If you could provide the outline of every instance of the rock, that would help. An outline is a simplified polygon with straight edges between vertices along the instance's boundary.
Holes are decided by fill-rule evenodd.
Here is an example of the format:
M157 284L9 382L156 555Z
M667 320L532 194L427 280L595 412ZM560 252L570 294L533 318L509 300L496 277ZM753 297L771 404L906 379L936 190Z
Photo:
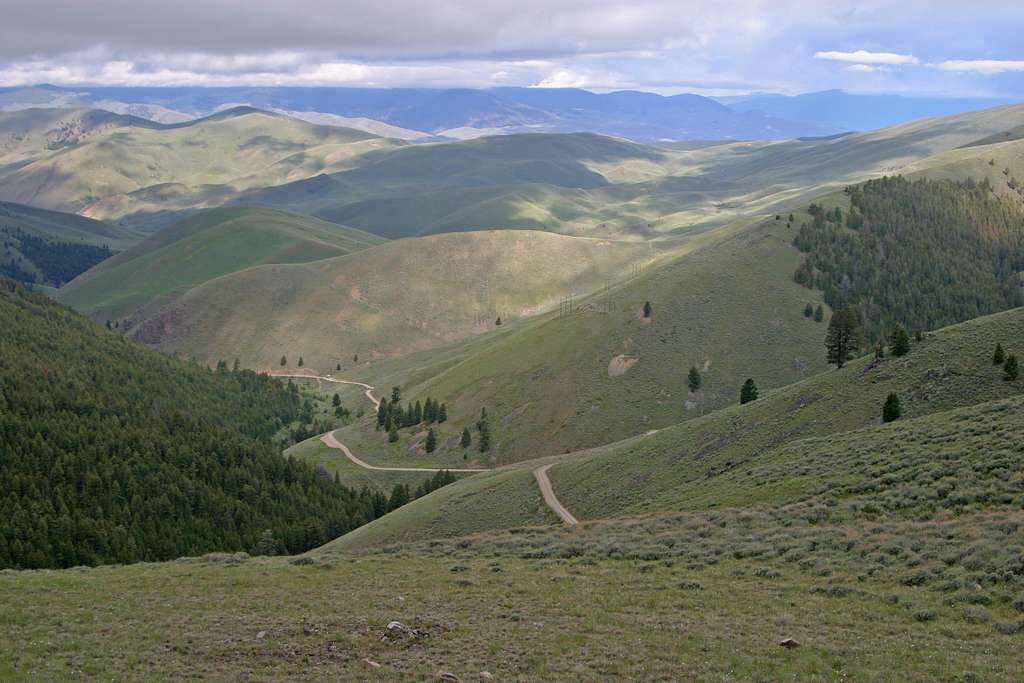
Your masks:
M435 676L436 680L443 681L448 681L454 683L460 683L460 679L454 674L450 672L443 671L439 671Z
M783 647L788 649L792 649L800 647L800 643L792 638L786 638L778 644Z
M266 630L261 630L256 634L256 638L261 640L265 638L267 634Z
M479 674L479 681L494 681L494 676L490 672L486 671L481 671Z
M382 668L380 664L374 661L367 658L363 658L362 662L368 666L368 667L377 669Z
M382 640L403 638L411 640L415 640L428 637L429 633L423 629L415 628L411 628L400 622L396 621L392 621L387 624Z

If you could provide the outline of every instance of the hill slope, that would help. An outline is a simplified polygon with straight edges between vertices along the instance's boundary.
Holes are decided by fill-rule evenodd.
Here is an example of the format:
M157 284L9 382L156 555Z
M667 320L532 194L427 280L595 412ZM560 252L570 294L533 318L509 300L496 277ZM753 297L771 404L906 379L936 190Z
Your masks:
M59 291L59 299L97 319L119 319L131 316L137 308L154 300L162 300L219 277L258 265L308 262L347 254L382 243L382 238L309 217L277 210L251 207L206 209L171 226L77 278Z
M558 305L559 297L571 290L588 291L620 278L636 263L658 256L652 245L573 238L532 231L497 231L450 234L385 243L353 254L302 264L255 266L193 288L163 308L141 311L131 324L139 338L162 349L196 355L204 359L239 358L248 366L275 369L282 354L294 361L302 355L307 366L327 371L358 354L366 358L425 349L493 329L499 315L506 324Z
M69 310L4 279L0 281L0 433L0 483L5 493L0 505L0 567L36 568L165 559L217 550L301 551L370 519L375 515L375 500L339 485L304 464L282 457L270 437L304 412L301 398L278 381L249 372L212 371L166 357L106 331Z
M860 438L852 431L880 424L881 406L890 392L902 398L905 420L1022 395L1021 380L1005 382L1001 368L992 365L992 351L998 341L1020 354L1014 340L1024 339L1024 309L1016 309L930 333L904 357L875 361L866 356L844 367L772 392L747 405L728 408L654 433L556 459L548 473L560 501L580 519L599 519L649 513L748 505L764 496L774 504L794 503L818 488L821 477L843 478L841 455ZM428 537L449 536L552 520L551 512L539 504L539 494L532 480L532 465L467 478L327 546L342 550ZM816 466L807 449L827 453L834 442L832 466ZM898 451L900 442L883 432L881 436L863 435L864 443L889 443ZM956 422L951 418L937 418L936 429ZM482 494L488 501L485 515L477 509ZM980 449L993 442L986 438L976 443ZM807 446L801 439L824 436ZM849 433L842 441L833 435Z
M0 113L0 136L10 141L0 150L0 198L49 208L82 213L95 218L117 220L130 219L133 224L151 227L159 226L161 212L222 204L241 190L282 183L348 167L354 157L370 149L398 144L360 131L318 125L242 107L183 124L158 124L140 119L89 110L30 110Z
M58 287L111 255L113 250L120 250L139 240L138 236L124 229L73 214L50 211L13 203L0 202L0 235L4 249L0 256L0 274L24 282Z

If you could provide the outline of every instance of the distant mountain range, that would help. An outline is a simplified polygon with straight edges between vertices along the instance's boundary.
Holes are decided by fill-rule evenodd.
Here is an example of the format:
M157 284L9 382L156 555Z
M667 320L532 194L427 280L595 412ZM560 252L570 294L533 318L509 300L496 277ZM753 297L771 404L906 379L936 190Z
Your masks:
M989 98L929 98L892 95L866 95L846 93L840 90L830 90L791 96L772 94L760 94L744 97L718 98L719 102L738 112L756 113L797 122L814 123L823 127L847 131L862 131L878 129L917 119L952 115L1014 103L1014 100Z
M0 89L0 110L90 107L166 123L179 123L242 105L278 112L314 123L354 128L378 135L408 140L469 139L493 134L590 132L642 141L725 140L768 140L827 136L845 132L877 129L919 118L950 115L1010 103L995 99L918 98L889 95L857 95L835 90L792 96L768 94L716 99L690 94L667 96L630 90L601 94L579 89L518 88L468 89L388 89L319 87L221 88L191 87L70 87L40 86Z

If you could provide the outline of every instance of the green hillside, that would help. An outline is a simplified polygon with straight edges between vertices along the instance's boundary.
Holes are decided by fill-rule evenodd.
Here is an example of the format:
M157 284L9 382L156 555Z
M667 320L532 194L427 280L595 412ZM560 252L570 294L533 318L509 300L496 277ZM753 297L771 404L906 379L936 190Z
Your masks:
M0 446L0 485L6 493L0 503L0 567L35 568L162 560L211 551L298 552L317 545L382 513L387 501L343 487L308 464L283 458L273 437L283 426L306 421L308 409L294 388L250 371L211 370L168 358L111 333L41 295L30 293L6 279L0 281Z
M124 221L148 229L165 225L167 212L224 204L243 190L280 184L350 167L357 156L371 150L400 144L362 132L338 127L315 125L281 115L241 108L183 124L163 125L123 116L88 110L30 110L26 112L0 112L0 134L19 140L16 145L0 150L0 199L78 213L105 220Z
M504 136L460 142L405 147L364 155L351 169L245 194L242 200L304 211L392 238L453 230L478 230L502 227L542 229L567 234L624 239L642 239L688 232L696 226L710 227L769 212L787 211L829 191L881 175L913 170L923 159L955 149L1024 122L1024 106L1016 105L948 117L917 121L877 131L830 138L721 144L695 148L645 146L590 134Z
M123 249L139 240L138 236L124 229L73 214L45 210L19 204L0 202L0 239L3 243L3 250L0 254L0 274L23 282L51 286L59 286L112 255L113 251Z
M494 231L490 232L450 234L390 242L351 254L307 263L254 266L192 288L165 307L143 310L133 318L133 332L142 340L161 349L210 360L240 358L244 366L275 370L283 354L294 364L301 355L307 367L327 372L358 355L365 360L430 348L494 329L498 316L508 325L558 306L560 297L571 291L591 291L626 276L634 265L658 259L660 251L655 245L564 237L535 231Z
M746 405L738 405L645 435L588 451L566 455L548 472L560 500L578 517L585 520L652 513L732 507L759 501L763 494L772 505L796 502L815 486L798 483L803 470L842 478L836 467L814 470L802 460L803 439L818 438L813 447L823 450L841 434L879 425L882 406L889 392L899 395L906 420L1021 395L1021 381L1004 382L1002 368L992 364L992 352L998 342L1017 354L1016 341L1024 337L1024 309L1016 309L927 334L905 357L876 360L868 356L837 369L769 393ZM529 463L522 467L472 477L384 518L336 542L335 548L347 549L434 536L447 536L554 520L550 512L541 506ZM775 478L746 479L746 488L735 489L736 478L764 464L773 463ZM490 512L483 518L473 505L481 488L486 488ZM864 440L876 438L865 431ZM861 437L848 436L848 444Z
M267 264L302 263L349 254L384 242L379 237L309 217L277 210L254 207L231 207L201 211L161 231L71 282L58 293L60 300L97 319L119 319L131 317L140 306L155 301L163 301L216 278L255 266Z
M507 470L465 479L373 523L364 532L427 517L414 541L377 550L337 542L299 558L249 558L244 555L214 555L171 562L62 572L0 573L0 596L6 607L0 635L14 646L0 653L0 671L5 678L62 677L75 670L99 677L236 676L240 667L257 680L283 678L417 680L448 672L460 678L547 680L645 679L680 666L703 681L788 680L1014 681L1024 607L1020 568L1024 550L1019 541L1022 455L1013 438L1024 428L1021 391L1004 399L991 363L955 362L965 353L987 351L991 338L1022 331L1024 316L1015 311L941 331L913 349L909 356L881 364L882 383L927 380L938 411L912 413L889 425L777 443L787 430L777 421L764 449L735 462L696 452L677 429L662 430L674 443L659 443L660 461L631 442L603 483L635 500L644 497L646 485L665 475L681 490L673 497L677 512L590 521L564 530L543 513L529 470ZM860 363L704 419L742 430L828 403L831 416L852 394L831 397L837 379L861 391L872 384ZM981 390L980 403L950 408L971 396L922 369L945 362L958 380ZM392 619L430 633L422 640L394 640L382 635ZM440 532L452 515L475 535L445 539ZM797 387L800 399L819 398L794 412ZM564 475L558 475L558 494L571 491ZM505 520L516 529L487 533ZM108 617L98 629L95 615L100 609ZM755 417L742 413L777 405Z

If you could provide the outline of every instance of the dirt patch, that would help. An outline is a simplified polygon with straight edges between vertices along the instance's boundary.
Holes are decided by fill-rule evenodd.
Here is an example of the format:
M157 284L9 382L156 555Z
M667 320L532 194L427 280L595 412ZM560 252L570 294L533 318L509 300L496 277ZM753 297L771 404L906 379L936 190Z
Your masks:
M620 354L611 359L608 366L608 373L609 377L615 377L623 375L639 361L639 357Z

